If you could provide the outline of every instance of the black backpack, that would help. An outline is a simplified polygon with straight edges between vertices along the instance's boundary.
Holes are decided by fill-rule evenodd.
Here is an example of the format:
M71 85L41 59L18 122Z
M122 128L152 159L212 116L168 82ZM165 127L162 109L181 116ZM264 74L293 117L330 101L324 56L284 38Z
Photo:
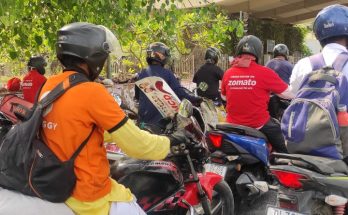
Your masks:
M70 88L84 82L89 81L85 75L78 73L74 73L66 80L57 85L52 91L32 108L30 115L27 120L15 125L5 136L3 141L0 144L0 186L4 188L18 191L24 194L35 196L53 202L64 202L71 194L75 186L76 181L76 177L74 173L74 160L86 144L94 129L94 127L89 135L78 148L70 159L63 162L59 160L43 141L40 136L40 132L42 124L42 117L44 109L62 95Z

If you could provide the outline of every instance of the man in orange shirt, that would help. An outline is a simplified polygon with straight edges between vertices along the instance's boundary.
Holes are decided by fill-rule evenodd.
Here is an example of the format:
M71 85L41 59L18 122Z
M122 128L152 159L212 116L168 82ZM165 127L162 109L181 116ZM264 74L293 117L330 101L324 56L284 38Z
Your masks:
M86 23L72 23L61 28L58 32L58 38L56 46L57 56L59 60L65 68L63 73L50 77L44 85L40 93L39 100L43 98L58 84L75 72L85 74L91 82L85 82L73 87L47 108L44 114L41 134L45 142L61 161L68 160L87 136L92 132L91 136L86 145L76 159L74 165L77 178L76 185L71 196L65 203L77 214L90 215L98 215L135 214L140 215L145 214L137 204L130 190L110 178L109 167L103 140L104 131L108 132L113 140L127 155L138 159L157 160L165 158L170 151L170 147L181 143L186 139L179 131L168 137L154 135L140 129L130 120L126 116L114 99L102 85L93 81L98 77L109 54L115 51L113 45L116 38L110 30L102 26Z
M24 99L32 103L36 103L35 102L36 95L46 80L46 77L44 76L45 72L45 67L47 64L45 60L42 56L32 56L29 61L27 65L29 71L23 79L22 86L23 95Z

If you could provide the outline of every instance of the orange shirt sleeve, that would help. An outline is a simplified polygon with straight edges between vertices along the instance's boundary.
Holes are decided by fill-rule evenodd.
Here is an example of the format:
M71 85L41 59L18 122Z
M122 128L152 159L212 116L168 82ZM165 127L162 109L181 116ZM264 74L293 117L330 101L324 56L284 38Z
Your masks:
M96 124L100 126L109 132L112 132L116 130L126 122L127 118L124 112L103 85L97 83L93 83L94 85L90 93L91 97L89 107L89 113L94 120Z

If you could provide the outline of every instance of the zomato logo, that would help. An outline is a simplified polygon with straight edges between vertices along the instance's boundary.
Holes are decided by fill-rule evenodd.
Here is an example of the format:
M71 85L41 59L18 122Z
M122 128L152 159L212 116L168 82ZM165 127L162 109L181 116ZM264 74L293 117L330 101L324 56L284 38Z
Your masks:
M255 86L257 82L255 81L257 80L248 79L244 79L246 80L229 80L228 86Z

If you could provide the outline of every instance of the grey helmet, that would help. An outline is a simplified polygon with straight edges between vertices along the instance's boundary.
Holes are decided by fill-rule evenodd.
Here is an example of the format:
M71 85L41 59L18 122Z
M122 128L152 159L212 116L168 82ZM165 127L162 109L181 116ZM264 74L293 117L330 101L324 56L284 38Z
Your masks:
M288 47L284 44L278 44L274 47L273 51L273 55L274 57L281 56L286 57L284 58L288 59L289 51Z
M80 59L88 65L89 71L89 79L93 81L97 78L101 71L110 53L115 51L114 45L117 40L114 34L107 28L103 26L89 23L81 22L77 22L66 25L60 29L59 29L57 34L58 38L56 45L56 53L58 58L65 67L64 63L62 60L64 56L71 56L76 57Z
M246 54L250 54L256 57L256 61L259 62L260 58L261 60L263 50L263 46L261 40L257 37L253 35L246 35L248 36L244 36L239 42L236 49L236 53L237 55Z

